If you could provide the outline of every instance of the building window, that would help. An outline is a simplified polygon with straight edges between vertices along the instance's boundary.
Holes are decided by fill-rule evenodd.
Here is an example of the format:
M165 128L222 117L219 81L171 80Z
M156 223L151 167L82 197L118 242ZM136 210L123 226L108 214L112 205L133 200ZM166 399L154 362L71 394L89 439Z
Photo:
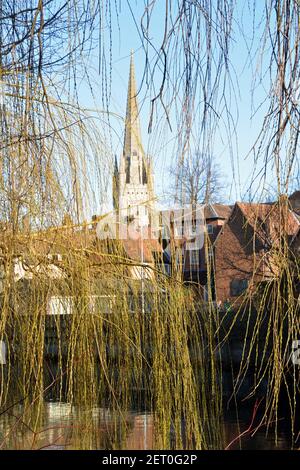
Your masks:
M231 296L235 297L240 295L247 289L248 285L248 280L246 279L235 279L231 281L230 286L230 292Z
M74 306L74 298L70 296L51 296L48 302L47 309L47 314L50 315L68 315L72 313Z
M48 253L47 258L50 260L54 262L61 262L62 260L62 255L60 253L56 253L54 254L49 254Z
M198 266L199 262L199 251L197 250L189 250L189 256L190 266L193 267Z
M213 225L211 224L207 224L207 233L209 234L213 234Z
M130 157L127 157L126 160L125 170L126 176L126 184L129 184L130 182Z

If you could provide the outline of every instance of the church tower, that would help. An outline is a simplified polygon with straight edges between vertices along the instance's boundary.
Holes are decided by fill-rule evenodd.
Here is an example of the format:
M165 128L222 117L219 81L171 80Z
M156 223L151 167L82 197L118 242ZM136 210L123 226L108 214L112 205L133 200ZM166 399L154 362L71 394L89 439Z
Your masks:
M113 178L113 194L114 208L119 211L120 217L123 222L133 219L141 220L143 217L143 225L148 225L151 221L151 215L153 210L154 200L153 177L152 166L149 157L145 155L141 138L138 103L137 102L137 92L134 67L133 54L131 54L130 68L128 88L123 152L120 161L119 170L116 161Z

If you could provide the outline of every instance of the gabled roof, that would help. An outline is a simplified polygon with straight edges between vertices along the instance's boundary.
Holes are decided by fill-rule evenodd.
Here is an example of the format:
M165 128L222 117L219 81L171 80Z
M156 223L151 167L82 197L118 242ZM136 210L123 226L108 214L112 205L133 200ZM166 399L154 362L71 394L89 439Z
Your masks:
M298 218L299 220L300 218L300 190L297 191L296 191L291 195L289 197L289 201L292 209Z
M232 205L217 204L213 204L214 209L218 215L218 217L223 219L226 220L228 219L232 211L233 207Z
M221 203L217 203L215 204L209 204L205 205L204 209L204 213L205 219L218 219L227 220L232 210L233 206L229 205L219 204Z
M238 208L242 213L246 220L246 224L251 226L257 237L260 238L263 243L269 242L270 243L275 243L283 232L290 237L292 237L299 231L300 224L293 212L286 206L282 206L278 203L243 203L237 202L234 208Z
M295 200L299 200L300 202L300 190L298 190L296 191L289 196L289 200L291 201Z

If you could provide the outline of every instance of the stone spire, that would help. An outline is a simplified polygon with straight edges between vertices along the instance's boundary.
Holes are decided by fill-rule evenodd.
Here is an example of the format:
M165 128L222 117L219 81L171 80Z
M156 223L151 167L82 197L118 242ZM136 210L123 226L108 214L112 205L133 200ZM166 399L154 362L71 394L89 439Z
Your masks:
M145 220L147 216L149 222L152 216L154 194L153 175L153 171L151 166L150 157L146 157L142 144L140 128L138 103L137 102L137 92L133 56L133 52L131 54L126 113L124 143L123 152L120 159L119 172L117 168L117 160L115 164L113 187L114 207L117 209L122 223L128 222L128 217L136 219Z
M141 138L139 116L137 98L137 90L135 76L135 72L133 56L133 51L131 51L130 71L129 78L128 86L127 103L126 116L125 127L124 148L123 152L125 157L131 156L135 154L138 155L144 156Z

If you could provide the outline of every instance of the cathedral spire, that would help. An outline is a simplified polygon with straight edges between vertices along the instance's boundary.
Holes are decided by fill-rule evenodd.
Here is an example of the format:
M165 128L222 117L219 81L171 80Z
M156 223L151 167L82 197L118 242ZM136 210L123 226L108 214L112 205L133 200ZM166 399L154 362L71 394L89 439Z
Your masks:
M117 161L115 164L115 169L113 183L114 206L118 211L121 223L128 223L128 217L137 219L150 221L153 208L154 189L153 186L153 176L150 167L150 158L146 156L142 145L137 97L137 91L134 66L133 52L131 52L130 68L129 77L126 114L125 125L125 131L123 153L120 159L119 170L117 172Z
M144 154L142 146L140 130L139 113L138 109L137 96L137 90L135 76L135 71L133 55L133 51L131 51L130 69L128 87L126 116L125 127L124 150L124 156L136 155L140 154Z

